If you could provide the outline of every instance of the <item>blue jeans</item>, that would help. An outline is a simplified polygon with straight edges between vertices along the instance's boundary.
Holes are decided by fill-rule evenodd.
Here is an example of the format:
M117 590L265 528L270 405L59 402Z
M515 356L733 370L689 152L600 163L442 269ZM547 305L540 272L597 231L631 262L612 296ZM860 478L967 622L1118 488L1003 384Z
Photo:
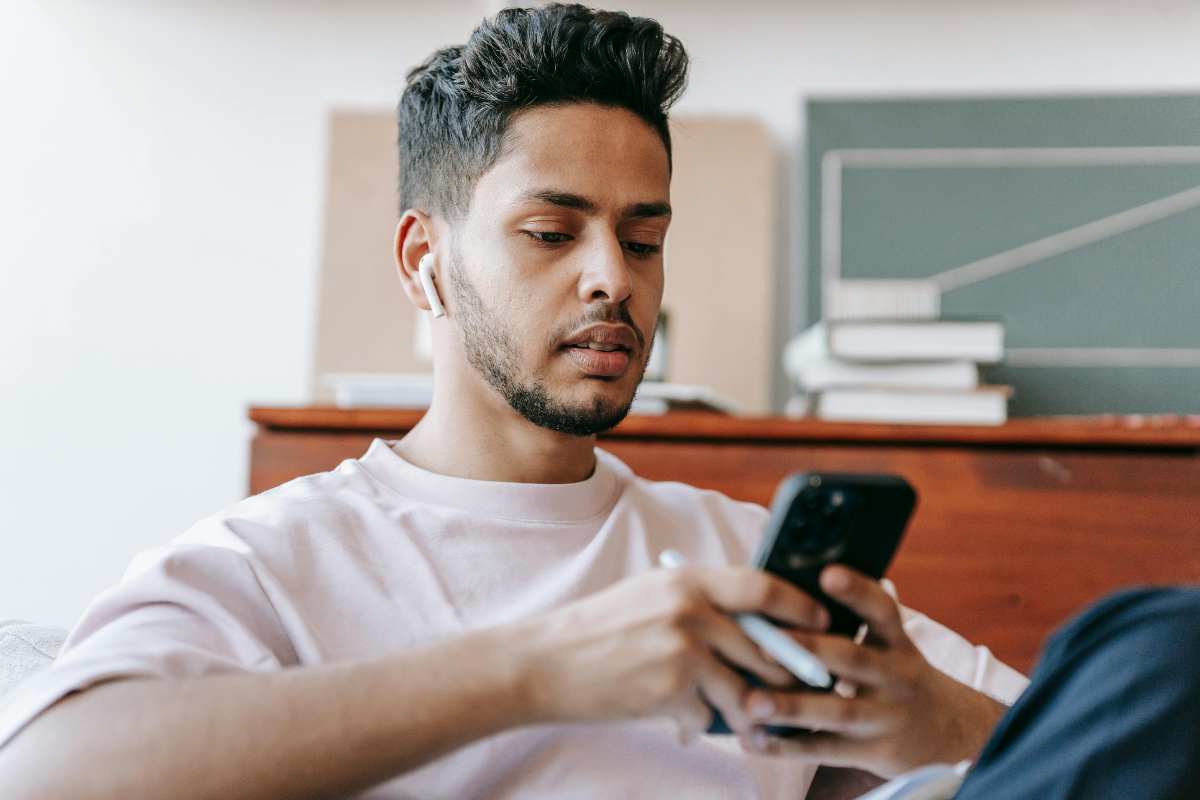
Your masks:
M1200 588L1132 589L1104 599L1064 626L1048 642L1025 692L1000 722L957 796L957 800L1167 800L1200 798Z

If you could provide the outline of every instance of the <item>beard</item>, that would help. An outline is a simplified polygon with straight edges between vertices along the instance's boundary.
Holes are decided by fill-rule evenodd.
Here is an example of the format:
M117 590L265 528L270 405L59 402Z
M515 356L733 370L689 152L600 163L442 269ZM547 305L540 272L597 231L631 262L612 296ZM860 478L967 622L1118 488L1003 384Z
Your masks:
M454 315L458 323L468 362L505 400L511 408L527 420L540 427L579 437L590 436L611 429L625 418L633 401L633 391L625 401L611 402L597 395L590 403L569 403L553 396L544 383L522 366L518 344L520 332L486 306L463 269L457 253L452 250L449 276L455 302ZM645 367L644 355L648 350L640 329L633 322L626 307L612 303L595 303L582 317L563 329L563 336L585 325L598 322L622 322L630 326L639 341L640 357L633 367L638 370L635 386L641 382ZM563 337L555 335L547 344L553 348Z

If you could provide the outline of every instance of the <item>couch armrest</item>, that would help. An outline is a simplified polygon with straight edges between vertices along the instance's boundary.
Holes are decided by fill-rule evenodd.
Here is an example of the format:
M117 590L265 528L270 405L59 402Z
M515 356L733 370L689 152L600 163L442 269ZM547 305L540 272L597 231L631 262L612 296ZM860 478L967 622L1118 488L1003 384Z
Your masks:
M51 664L61 648L67 632L58 628L37 625L16 620L1 620L0 625L0 698L5 695L23 681Z

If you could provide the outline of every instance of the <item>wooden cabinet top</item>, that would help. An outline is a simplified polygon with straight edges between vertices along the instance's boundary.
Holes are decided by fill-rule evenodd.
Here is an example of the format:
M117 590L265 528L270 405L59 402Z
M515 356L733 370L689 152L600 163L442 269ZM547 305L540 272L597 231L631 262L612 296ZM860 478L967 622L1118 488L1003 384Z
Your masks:
M1018 418L994 427L838 423L779 417L746 417L697 412L674 412L660 416L631 416L603 437L610 438L712 441L806 442L900 444L955 444L980 446L1109 448L1200 449L1200 416L1121 416ZM344 409L330 406L270 407L256 406L249 409L249 418L265 430L303 430L401 432L411 429L424 413L419 411L383 408Z

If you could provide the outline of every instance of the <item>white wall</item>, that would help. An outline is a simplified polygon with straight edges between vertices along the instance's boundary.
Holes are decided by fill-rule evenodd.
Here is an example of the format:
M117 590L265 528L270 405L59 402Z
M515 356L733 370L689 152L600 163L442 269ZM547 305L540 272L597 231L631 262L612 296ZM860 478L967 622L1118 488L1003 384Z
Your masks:
M387 107L395 103L404 71L436 46L463 40L491 0L447 2L10 2L0 7L0 393L0 615L70 625L93 595L116 580L134 551L168 540L198 518L240 498L246 484L249 403L304 403L315 311L326 112L331 107ZM765 119L785 153L799 146L802 94L1015 93L1200 90L1200 3L1176 2L942 0L810 2L639 0L620 7L657 17L687 44L695 60L691 88L680 110L748 113Z

